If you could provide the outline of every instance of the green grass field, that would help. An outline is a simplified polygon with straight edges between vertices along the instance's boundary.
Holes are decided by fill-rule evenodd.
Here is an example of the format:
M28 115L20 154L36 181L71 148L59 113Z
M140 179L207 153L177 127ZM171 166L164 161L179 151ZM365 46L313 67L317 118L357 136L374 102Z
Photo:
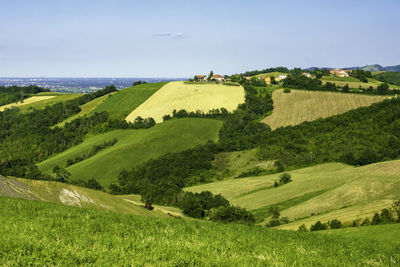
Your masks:
M300 232L282 231L261 227L172 219L159 219L106 212L84 208L70 207L49 203L0 197L0 256L0 266L15 266L38 265L42 266L57 265L64 266L87 265L108 266L112 265L127 266L281 266L397 266L400 262L400 252L398 244L377 240L371 245L370 240L363 235L359 237L351 237Z
M169 114L171 115L174 109L177 110L185 109L187 111L195 111L199 110L205 112L215 109L225 108L229 111L232 111L236 109L238 105L244 102L245 98L244 88L241 86L230 86L219 84L210 83L206 84L188 84L181 81L168 83L138 107L135 109L131 109L131 113L126 118L127 121L134 121L139 115L143 118L153 117L157 123L164 121L162 120L163 116Z
M188 191L199 192L207 190L216 193L220 193L229 200L232 204L244 207L254 213L260 222L269 220L269 207L275 205L279 207L282 217L288 217L292 222L280 227L286 229L296 229L300 225L304 223L309 226L319 220L324 222L336 218L344 222L351 221L358 218L372 217L373 213L390 206L394 200L400 198L400 161L388 161L360 167L354 167L338 163L330 163L302 169L291 171L293 182L274 188L273 183L278 180L280 174L227 180L185 188Z
M275 90L272 95L274 106L272 114L264 119L262 121L270 126L273 130L280 127L299 124L305 121L312 121L320 118L324 118L344 113L350 110L369 105L383 100L387 98L386 96L375 96L355 94L348 94L329 92L310 91L300 90L291 90L291 93L284 93L283 90Z
M87 115L97 108L97 106L98 106L106 101L116 93L117 92L112 92L114 93L107 94L97 98L81 106L81 110L79 113L72 116L60 123L56 124L56 126L61 127L62 127L66 124L65 123L71 122L73 120L83 116Z
M71 173L73 179L81 179L86 180L94 178L107 187L110 183L115 182L120 171L124 169L128 170L141 163L169 152L177 152L205 143L209 140L216 141L222 122L217 120L185 118L185 119L170 120L165 123L157 125L149 129L129 130L116 130L88 138L82 143L38 164L39 169L48 173L57 165L64 167L68 159L72 159L81 154L89 150L95 145L101 144L116 137L119 141L113 146L103 150L94 156L67 168Z
M164 85L168 83L164 82L160 82L158 83L153 83L143 84L124 89L119 91L115 94L108 98L88 114L90 115L95 113L93 112L98 112L107 111L111 118L118 119L124 119L127 115L144 102Z

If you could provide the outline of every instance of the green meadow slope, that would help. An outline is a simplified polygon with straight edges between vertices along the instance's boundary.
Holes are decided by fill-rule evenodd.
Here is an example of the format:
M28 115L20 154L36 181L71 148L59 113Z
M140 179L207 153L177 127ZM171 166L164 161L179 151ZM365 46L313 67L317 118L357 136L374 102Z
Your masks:
M71 121L80 117L82 117L89 114L94 110L101 104L106 101L106 100L117 92L113 92L111 93L110 93L94 99L91 101L80 106L81 110L78 114L76 114L57 124L55 125L62 128L65 124L66 123L71 122Z
M217 141L219 129L222 125L222 121L207 119L184 118L184 119L171 120L148 129L130 130L116 130L87 138L84 142L38 164L39 169L49 174L55 166L65 167L68 159L72 159L90 150L95 145L99 145L114 138L118 138L118 142L114 145L101 151L95 155L85 160L70 166L66 169L72 174L71 179L78 179L86 180L95 178L104 186L108 187L111 183L116 182L118 174L124 169L128 170L141 163L169 152L176 152L191 148L197 145L206 143L209 140Z
M89 115L93 114L97 112L107 111L111 118L118 119L123 119L141 104L144 102L164 85L168 82L160 82L158 83L151 83L143 84L127 88L119 91L108 98L89 113Z
M45 202L49 202L71 206L84 207L93 209L110 211L115 212L142 216L159 217L168 217L167 212L162 209L157 209L150 211L144 208L140 203L136 204L136 203L104 192L58 182L34 180L18 178L7 178L0 175L0 196L11 197Z
M400 252L398 244L375 239L372 247L369 238L363 235L359 237L351 237L300 232L282 231L261 227L172 219L160 219L120 214L84 208L70 207L49 203L0 197L0 248L0 265L12 266L39 265L60 265L64 266L87 265L107 266L111 265L162 266L314 266L394 266L400 263Z
M185 188L186 191L200 192L205 190L221 194L233 204L243 207L253 212L260 222L264 223L269 221L269 207L278 205L282 217L289 217L291 223L280 226L286 229L296 229L299 225L304 223L309 226L319 220L326 221L336 218L342 221L348 221L373 215L373 213L390 206L394 200L400 198L400 160L377 163L361 167L354 167L339 163L330 163L302 169L295 170L290 172L293 182L274 188L274 181L278 181L280 174L227 180Z

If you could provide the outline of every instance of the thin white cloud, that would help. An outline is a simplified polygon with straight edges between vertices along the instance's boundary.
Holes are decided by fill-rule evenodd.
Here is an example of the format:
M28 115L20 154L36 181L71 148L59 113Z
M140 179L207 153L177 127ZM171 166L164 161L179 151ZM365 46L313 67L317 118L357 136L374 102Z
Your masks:
M175 39L184 38L185 36L185 34L180 32L175 33L169 32L162 32L164 33L159 33L155 34L155 36L162 37L166 37Z

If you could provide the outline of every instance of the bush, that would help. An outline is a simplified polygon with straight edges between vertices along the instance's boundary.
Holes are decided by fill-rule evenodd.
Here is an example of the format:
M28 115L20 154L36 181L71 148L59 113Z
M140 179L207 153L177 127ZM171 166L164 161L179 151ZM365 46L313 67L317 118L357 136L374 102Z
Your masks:
M209 219L213 221L227 222L246 223L254 223L255 221L255 217L249 212L245 210L247 209L231 206L225 206L227 207L212 208L209 213Z
M338 219L334 219L330 221L329 220L328 224L331 230L332 229L337 229L342 228L342 224L341 221L337 220Z
M327 230L328 226L326 225L328 224L322 223L319 221L318 221L313 225L311 225L310 230L311 231L316 231Z
M298 231L304 231L304 232L308 231L308 229L306 225L304 224L303 224L298 227Z
M287 173L283 173L280 177L280 183L286 184L287 183L291 181L292 181L291 178L291 174Z
M208 191L204 191L200 193L184 192L182 198L179 203L179 207L182 209L183 213L191 217L197 218L201 218L205 216L206 212L213 208L224 207L229 206L229 201L220 195L214 195Z
M292 90L288 88L284 88L283 92L286 93L290 93L291 91Z

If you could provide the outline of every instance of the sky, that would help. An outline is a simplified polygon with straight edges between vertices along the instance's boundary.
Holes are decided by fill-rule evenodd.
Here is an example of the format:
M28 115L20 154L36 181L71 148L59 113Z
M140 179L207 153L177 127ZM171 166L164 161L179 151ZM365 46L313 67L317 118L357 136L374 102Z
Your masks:
M219 74L230 74L279 66L294 67L329 66L333 67L360 66L369 64L400 65L400 0L394 0L329 0L288 0L284 1L254 0L239 1L235 0L192 1L122 0L0 0L0 77L191 77L197 74L206 74L211 70Z

